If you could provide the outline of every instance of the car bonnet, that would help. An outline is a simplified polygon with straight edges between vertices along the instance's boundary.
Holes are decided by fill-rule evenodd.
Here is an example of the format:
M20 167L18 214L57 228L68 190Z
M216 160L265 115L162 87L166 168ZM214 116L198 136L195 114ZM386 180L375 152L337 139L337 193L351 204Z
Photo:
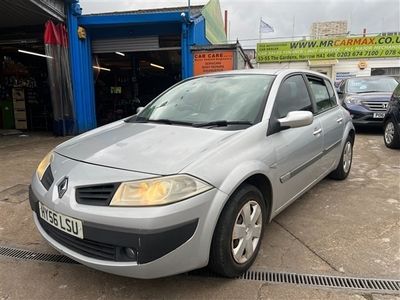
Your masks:
M74 138L59 146L54 150L59 154L72 159L93 164L115 168L147 173L163 175L175 174L197 159L206 152L218 146L236 133L236 131L229 131L160 124L146 123L135 123L115 122L115 123Z

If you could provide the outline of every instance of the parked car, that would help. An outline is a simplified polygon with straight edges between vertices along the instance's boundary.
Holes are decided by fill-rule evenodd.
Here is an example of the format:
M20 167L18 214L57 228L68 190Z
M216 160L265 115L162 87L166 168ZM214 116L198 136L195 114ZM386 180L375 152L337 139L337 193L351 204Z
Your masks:
M350 112L354 125L373 125L382 126L384 117L387 109L389 100L398 83L398 82L395 78L387 76L369 76L367 77L356 77L347 79L341 82L337 91L342 105Z
M400 83L394 91L391 98L389 102L388 109L384 118L384 141L386 146L390 148L400 148Z
M209 265L212 270L224 276L235 277L248 269L256 258L266 224L313 186L328 175L339 180L345 179L350 172L355 131L349 114L338 102L331 81L324 75L309 71L281 70L252 70L214 74L188 79L174 86L155 99L135 116L109 124L76 137L58 146L43 159L33 177L30 192L30 202L36 226L45 239L60 252L85 265L107 272L139 278L154 278L180 273Z

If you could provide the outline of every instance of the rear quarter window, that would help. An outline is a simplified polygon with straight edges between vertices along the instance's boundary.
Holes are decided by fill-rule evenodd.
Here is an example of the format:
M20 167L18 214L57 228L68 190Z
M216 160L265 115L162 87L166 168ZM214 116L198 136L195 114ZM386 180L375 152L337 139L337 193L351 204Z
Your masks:
M336 106L337 105L337 101L336 96L333 89L332 85L328 80L324 80L325 82L325 84L327 88L330 99L332 106Z
M328 87L329 86L331 90L332 91L329 91L325 81L321 78L314 77L310 76L307 76L311 90L314 96L316 103L317 109L317 113L320 113L325 111L328 110L336 105L336 100L334 103L331 98L335 96L334 95L332 88L329 83Z

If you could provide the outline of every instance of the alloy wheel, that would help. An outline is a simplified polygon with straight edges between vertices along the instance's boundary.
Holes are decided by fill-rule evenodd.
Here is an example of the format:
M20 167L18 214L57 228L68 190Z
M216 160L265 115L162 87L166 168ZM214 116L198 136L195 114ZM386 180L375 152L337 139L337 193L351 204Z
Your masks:
M385 140L386 144L391 144L393 141L394 136L395 132L395 130L393 122L388 122L386 125L384 135Z

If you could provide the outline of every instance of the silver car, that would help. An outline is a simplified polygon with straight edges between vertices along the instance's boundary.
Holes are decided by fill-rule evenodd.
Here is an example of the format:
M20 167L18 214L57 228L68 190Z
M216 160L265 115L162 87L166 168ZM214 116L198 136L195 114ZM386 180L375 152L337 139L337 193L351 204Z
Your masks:
M330 80L322 74L301 70L253 70L219 73L193 78L183 81L164 92L136 115L107 125L73 138L57 147L44 158L33 177L30 192L30 201L36 225L43 237L56 249L80 263L106 272L139 278L153 278L171 275L207 266L223 276L234 277L247 270L256 258L266 224L309 189L327 176L340 180L345 179L350 172L355 131L348 112L338 104L337 96Z

